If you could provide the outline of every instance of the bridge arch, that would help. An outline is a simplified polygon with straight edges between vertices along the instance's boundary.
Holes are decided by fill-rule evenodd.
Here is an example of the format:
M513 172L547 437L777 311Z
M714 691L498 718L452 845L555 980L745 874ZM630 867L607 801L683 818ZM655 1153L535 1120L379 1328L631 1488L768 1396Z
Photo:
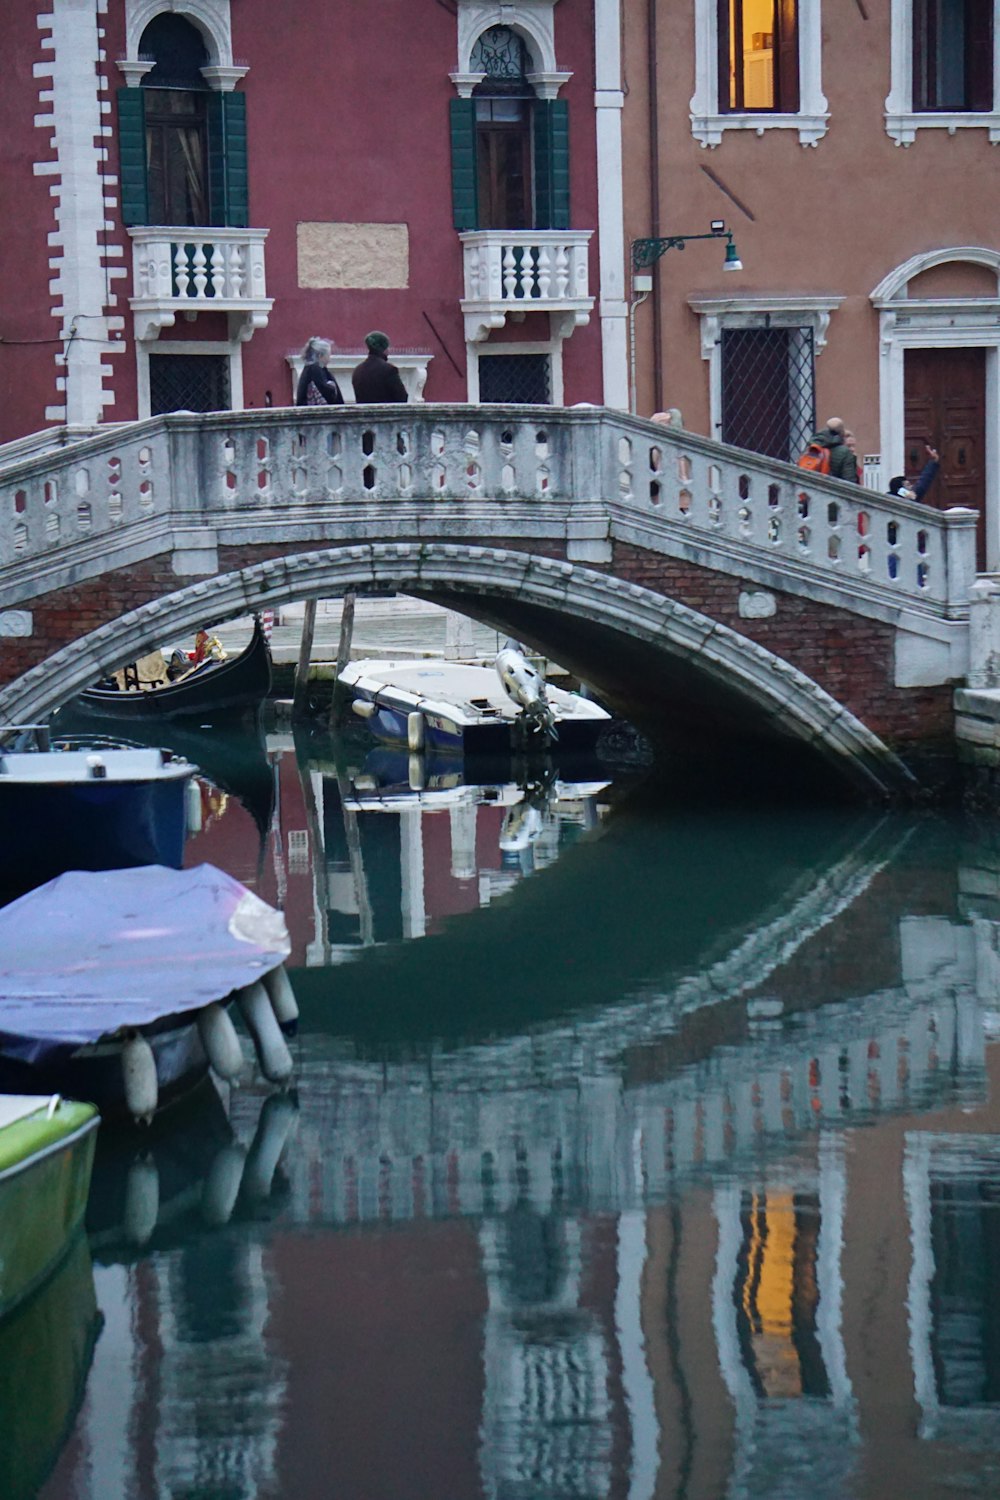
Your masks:
M105 672L134 657L137 648L189 632L203 623L303 599L358 593L406 593L448 605L518 637L554 657L589 682L622 714L660 741L673 729L707 745L743 720L757 741L811 745L867 791L883 794L914 786L912 775L885 743L834 697L791 663L704 614L654 591L579 564L513 550L440 542L401 542L336 546L256 563L181 588L131 610L59 650L12 682L0 695L0 721L24 724L49 712ZM673 705L680 726L657 720L654 706L665 698ZM649 692L650 674L656 674L656 693Z

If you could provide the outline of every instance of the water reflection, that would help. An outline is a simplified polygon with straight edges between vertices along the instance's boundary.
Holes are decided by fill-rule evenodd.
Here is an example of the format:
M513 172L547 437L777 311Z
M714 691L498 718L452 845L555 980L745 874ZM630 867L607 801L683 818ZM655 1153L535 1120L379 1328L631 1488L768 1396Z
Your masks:
M209 1091L154 1135L102 1139L88 1221L105 1324L76 1432L44 1494L47 1500L128 1496L562 1497L929 1497L951 1487L986 1496L1000 1488L999 1130L1000 861L988 840L943 821L710 812L625 797L615 785L551 797L562 775L537 791L533 870L503 864L504 819L524 788L427 785L311 748L303 762L271 742L277 795L257 888L283 898L295 935L301 1012L296 1097ZM256 857L255 828L234 799L198 837L200 858Z

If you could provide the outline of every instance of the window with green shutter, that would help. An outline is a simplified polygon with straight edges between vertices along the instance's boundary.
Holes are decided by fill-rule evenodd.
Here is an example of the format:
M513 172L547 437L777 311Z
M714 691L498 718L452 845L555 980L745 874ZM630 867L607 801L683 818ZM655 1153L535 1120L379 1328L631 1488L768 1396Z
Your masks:
M568 107L565 100L538 100L527 78L534 65L523 38L507 27L495 26L482 33L471 52L470 71L485 73L470 99L451 100L452 189L454 222L457 229L564 229L570 225Z
M149 222L148 217L144 93L141 88L120 88L117 92L119 147L119 168L123 224L128 226L143 225Z
M477 183L475 102L471 99L459 98L450 100L450 119L453 217L454 227L460 231L476 230L479 226Z
M209 223L233 227L247 227L249 222L248 209L248 194L246 106L245 94L235 93L214 93L209 96L208 127Z
M561 229L570 228L568 103L564 100L536 100L534 116L535 176L535 228Z

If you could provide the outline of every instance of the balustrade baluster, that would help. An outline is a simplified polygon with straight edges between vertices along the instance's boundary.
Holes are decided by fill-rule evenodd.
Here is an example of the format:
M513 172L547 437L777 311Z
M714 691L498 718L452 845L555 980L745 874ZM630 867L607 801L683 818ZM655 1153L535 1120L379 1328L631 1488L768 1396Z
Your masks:
M193 262L195 296L197 300L204 300L207 281L206 259L203 245L199 242L195 247Z
M190 278L186 245L178 242L173 248L174 274L178 298L187 298L190 294L189 290Z
M545 300L549 299L552 274L551 257L548 245L542 244L537 251L538 260L536 277L537 283L537 294L540 299Z
M517 276L515 250L513 244L507 243L503 250L503 295L505 299L514 299L517 283Z
M208 274L207 285L213 298L221 298L225 295L226 275L226 265L225 248L217 243L213 243L208 246Z
M569 282L569 258L568 247L564 244L559 244L556 250L556 299L561 300L565 299Z
M229 245L228 252L228 282L227 295L230 299L238 300L243 294L245 275L244 271L246 247L234 242Z

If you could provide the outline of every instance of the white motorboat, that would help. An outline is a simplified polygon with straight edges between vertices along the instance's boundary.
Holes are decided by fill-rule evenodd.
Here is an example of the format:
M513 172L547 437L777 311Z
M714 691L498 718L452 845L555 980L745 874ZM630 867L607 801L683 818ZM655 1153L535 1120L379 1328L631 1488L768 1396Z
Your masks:
M603 727L612 716L598 704L576 693L547 684L518 650L509 642L493 664L427 660L374 659L353 661L346 666L339 681L353 693L352 709L380 740L418 752L423 750L494 754L546 748L556 739L561 749L592 750Z

